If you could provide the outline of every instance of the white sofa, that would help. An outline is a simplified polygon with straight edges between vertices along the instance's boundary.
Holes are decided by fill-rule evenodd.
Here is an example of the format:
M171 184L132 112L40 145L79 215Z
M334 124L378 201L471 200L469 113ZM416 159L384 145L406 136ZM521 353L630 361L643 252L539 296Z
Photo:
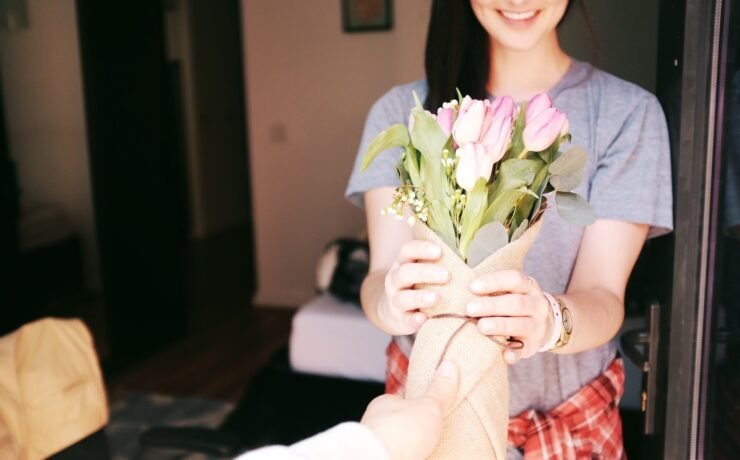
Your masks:
M328 294L323 294L312 299L301 307L293 319L290 341L290 362L293 369L301 372L360 380L383 382L385 379L386 349L391 339L389 335L382 332L367 319L361 309L355 303L343 302Z

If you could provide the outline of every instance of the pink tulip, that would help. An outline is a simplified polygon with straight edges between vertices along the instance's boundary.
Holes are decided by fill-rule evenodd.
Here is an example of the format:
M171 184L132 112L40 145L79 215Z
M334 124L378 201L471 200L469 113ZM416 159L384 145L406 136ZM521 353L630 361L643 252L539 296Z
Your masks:
M462 145L471 142L478 142L486 117L486 104L489 101L473 100L466 96L461 105L458 116L453 128L453 137L458 145Z
M566 119L561 131L560 135L563 136L570 133L570 126L569 121L566 116Z
M448 136L451 134L453 125L454 117L454 108L450 107L444 107L438 109L436 118L437 122L444 133Z
M493 165L502 158L509 147L511 140L511 135L516 108L512 99L508 97L497 98L493 101L483 100L474 100L466 96L461 105L457 119L454 123L452 131L455 142L459 147L456 152L460 159L456 175L459 185L469 191L479 178L489 179L492 171Z
M569 123L566 115L555 108L551 107L539 113L526 123L525 127L522 134L524 145L527 151L539 152L544 150L551 146L564 130L568 129Z
M457 149L456 154L460 158L456 171L456 179L458 184L468 192L472 189L479 178L489 179L495 162L493 158L482 144L468 143Z
M540 93L531 98L527 103L526 107L525 118L525 123L528 124L534 118L546 110L553 107L553 103L549 96L545 93Z

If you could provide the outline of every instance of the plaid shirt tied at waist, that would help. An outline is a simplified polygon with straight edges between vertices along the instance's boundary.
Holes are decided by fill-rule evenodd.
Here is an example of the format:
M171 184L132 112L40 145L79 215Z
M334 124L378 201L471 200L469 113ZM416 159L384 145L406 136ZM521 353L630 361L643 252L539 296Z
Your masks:
M522 451L526 460L573 460L590 459L616 460L625 458L623 449L621 421L617 405L624 391L624 364L620 357L613 361L605 372L583 387L572 396L545 414L532 410L526 411L510 419L508 429L509 443ZM393 340L387 350L388 358L386 388L386 393L403 394L408 368L408 358Z

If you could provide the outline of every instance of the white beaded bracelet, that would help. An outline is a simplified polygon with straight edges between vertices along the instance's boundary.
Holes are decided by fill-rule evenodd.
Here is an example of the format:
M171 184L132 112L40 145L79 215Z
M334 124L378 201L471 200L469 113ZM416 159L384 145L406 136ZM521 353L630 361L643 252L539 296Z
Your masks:
M553 325L551 337L537 352L545 352L554 349L560 338L563 326L562 315L558 301L550 294L546 292L542 293L549 302L553 319Z

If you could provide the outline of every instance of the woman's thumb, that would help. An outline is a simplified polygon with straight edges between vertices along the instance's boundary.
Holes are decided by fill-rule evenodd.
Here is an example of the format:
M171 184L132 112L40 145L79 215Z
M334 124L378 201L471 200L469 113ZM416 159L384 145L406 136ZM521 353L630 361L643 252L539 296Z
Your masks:
M454 402L458 387L459 375L459 371L457 365L450 361L443 361L438 368L429 387L424 396L431 398L440 403L442 408L446 412Z

